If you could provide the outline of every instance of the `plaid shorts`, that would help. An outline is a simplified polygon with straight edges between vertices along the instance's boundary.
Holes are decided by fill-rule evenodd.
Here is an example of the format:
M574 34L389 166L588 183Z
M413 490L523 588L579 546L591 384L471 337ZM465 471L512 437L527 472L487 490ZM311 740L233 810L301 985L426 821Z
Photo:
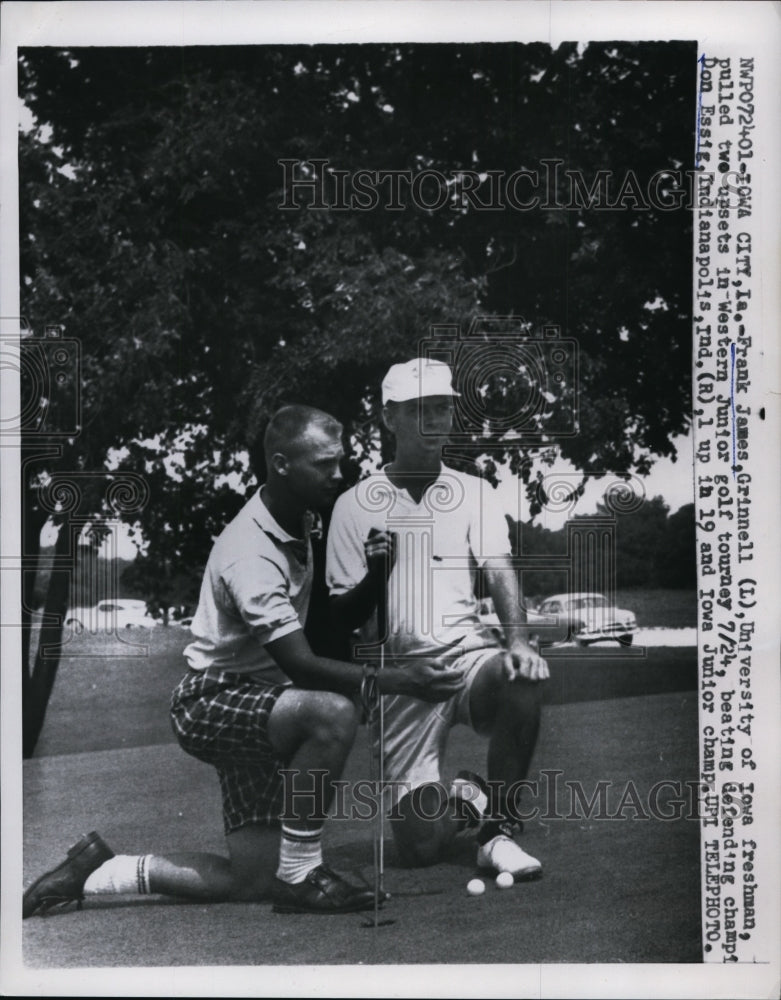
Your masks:
M173 692L170 711L173 730L181 747L189 754L216 767L219 776L222 796L224 830L227 834L251 823L276 826L283 809L283 782L278 770L288 765L278 757L267 736L267 726L271 712L285 685L260 681L247 676L228 672L207 676L203 672L189 671Z

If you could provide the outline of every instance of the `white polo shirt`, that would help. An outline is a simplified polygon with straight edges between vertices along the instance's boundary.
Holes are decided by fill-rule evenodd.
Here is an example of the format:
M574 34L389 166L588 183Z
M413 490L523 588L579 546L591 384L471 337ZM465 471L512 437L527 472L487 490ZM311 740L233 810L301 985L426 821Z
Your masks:
M396 562L388 583L388 613L389 639L385 647L388 654L435 654L443 644L465 635L463 651L497 645L497 639L479 619L475 588L477 570L490 558L511 554L508 524L489 483L443 466L437 479L427 489L417 504L406 489L394 487L384 470L362 481L337 499L330 524L327 547L326 576L330 593L335 596L351 589L363 579L367 571L364 543L372 528L397 532L398 538ZM377 641L376 614L359 631L364 644Z
M264 647L268 643L303 627L307 614L312 583L312 555L309 537L317 515L307 514L303 528L304 538L294 538L278 524L264 504L258 490L216 540L206 566L197 610L192 624L193 640L183 652L191 669L256 674L263 679L279 683L291 683Z

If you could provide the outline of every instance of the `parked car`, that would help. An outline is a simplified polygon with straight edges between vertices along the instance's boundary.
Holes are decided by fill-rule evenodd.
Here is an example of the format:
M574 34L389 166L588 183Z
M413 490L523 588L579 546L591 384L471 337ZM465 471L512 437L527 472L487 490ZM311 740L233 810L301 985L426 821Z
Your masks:
M70 628L77 634L85 630L110 633L119 629L135 627L152 628L156 623L155 619L147 612L145 600L117 598L100 601L93 607L74 608L69 611L65 619L65 626Z
M630 611L613 607L604 595L597 593L583 593L577 593L553 595L542 601L537 609L538 616L558 623L559 627L566 628L568 637L581 646L586 646L594 642L611 639L617 640L621 645L628 646L632 644L634 635L638 629L635 615Z

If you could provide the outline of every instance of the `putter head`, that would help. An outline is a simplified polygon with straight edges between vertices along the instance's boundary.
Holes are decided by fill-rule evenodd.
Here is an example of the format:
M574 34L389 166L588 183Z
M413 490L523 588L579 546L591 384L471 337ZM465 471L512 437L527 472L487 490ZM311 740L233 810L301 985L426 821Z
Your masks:
M365 920L361 925L364 928L373 928L390 925L395 923L395 918L389 918L379 919L379 906L391 898L391 893L383 889L381 889L376 898L375 909L372 917Z

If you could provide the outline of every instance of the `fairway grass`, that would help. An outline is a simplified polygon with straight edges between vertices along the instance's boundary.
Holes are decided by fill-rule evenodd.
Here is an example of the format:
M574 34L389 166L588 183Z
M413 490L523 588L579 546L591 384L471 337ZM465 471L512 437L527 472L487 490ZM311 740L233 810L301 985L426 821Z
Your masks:
M465 884L476 873L474 845L464 840L448 861L425 869L399 869L392 842L388 840L386 884L393 896L385 914L396 923L377 930L361 928L359 916L273 915L268 904L196 904L152 898L105 897L88 901L83 910L23 922L24 959L31 968L158 968L164 990L169 967L376 964L480 964L692 962L700 961L699 824L693 819L624 818L572 817L568 781L578 784L589 798L600 781L609 781L613 805L629 781L645 802L655 783L693 781L698 773L696 648L687 647L620 648L616 645L557 650L550 658L541 736L528 778L539 781L543 771L560 770L556 816L536 816L526 824L522 846L544 864L544 878L500 892L489 879L484 897L467 897ZM97 829L116 852L224 851L217 778L210 768L185 755L176 745L167 719L170 693L185 668L182 652L189 633L175 628L130 631L134 649L105 637L79 636L62 659L36 757L24 763L24 886L61 858L66 848L84 832ZM346 875L372 883L371 824L353 818L328 824L325 845L327 860ZM444 778L463 768L485 773L485 743L470 730L458 726L452 734ZM366 730L361 729L344 776L350 782L369 776Z
M397 922L379 930L362 929L360 916L275 915L268 904L182 904L169 900L110 897L88 900L83 909L23 922L25 963L34 968L151 967L446 963L517 964L559 962L695 962L700 960L699 825L695 820L638 819L630 808L620 818L568 817L572 809L567 782L578 783L590 796L599 781L610 782L610 813L630 780L643 803L656 782L694 780L697 776L696 698L689 692L545 706L541 737L529 777L541 781L543 771L560 771L555 809L528 822L521 841L544 865L544 878L499 892L489 879L484 897L468 898L464 886L476 872L474 844L464 840L448 862L415 871L397 867L392 842L387 849L386 886L393 895L384 914ZM68 844L85 830L97 829L117 853L195 849L223 852L218 783L211 770L170 744L45 758L25 762L24 885L60 858ZM328 823L324 852L337 871L372 883L371 829L367 820L349 819ZM484 771L484 743L469 730L459 726L453 734L444 777L463 767ZM368 751L363 729L348 762L344 778L352 782L368 774ZM172 974L160 968L160 989Z

